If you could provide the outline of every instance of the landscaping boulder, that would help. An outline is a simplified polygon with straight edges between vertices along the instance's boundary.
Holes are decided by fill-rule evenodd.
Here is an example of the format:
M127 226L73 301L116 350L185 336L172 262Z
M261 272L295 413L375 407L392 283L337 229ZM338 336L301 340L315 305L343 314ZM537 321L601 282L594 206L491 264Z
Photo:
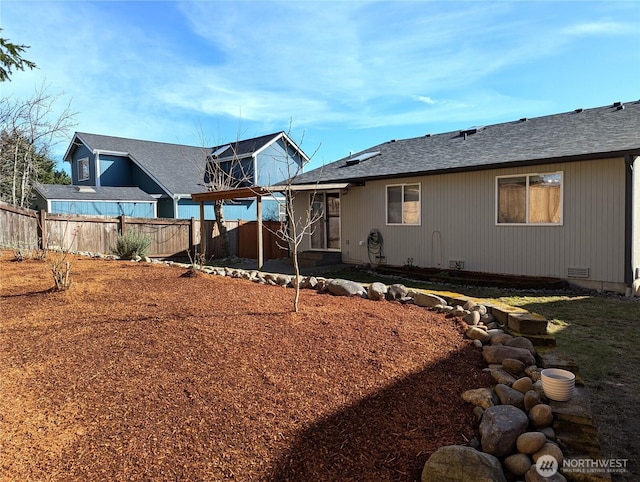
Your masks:
M488 364L501 364L504 359L509 358L519 360L527 366L535 364L535 358L527 349L498 345L493 345L489 346L484 346L483 353L485 360Z
M551 427L544 427L536 430L539 431L537 432L543 433L548 441L554 442L556 441L555 430Z
M637 279L632 283L631 294L632 297L640 297L640 278L638 279Z
M529 412L529 419L533 428L541 428L551 426L553 419L553 415L552 410L550 406L546 404L536 404Z
M465 446L452 445L439 448L426 462L421 475L421 482L467 482L472 480L476 482L507 482L500 462L496 457L486 453L480 452L473 448Z
M532 342L528 339L524 337L516 337L510 340L503 344L507 346L521 348L529 350L530 353L535 356L536 351Z
M512 335L502 332L492 336L491 340L491 344L494 345L503 345L514 338Z
M515 377L510 374L499 365L492 365L482 370L485 372L489 372L497 383L506 385L510 386L516 381Z
M395 300L399 300L408 296L408 289L404 285L400 284L394 284L388 287L386 296L387 300L393 301Z
M529 421L526 414L522 410L511 405L498 405L486 409L479 427L482 450L497 457L501 457L509 455L516 451L516 442L518 437L527 430Z
M536 452L531 456L536 463L540 457L545 456L553 456L561 467L563 462L564 457L563 453L559 446L554 443L550 442L546 442L540 450Z
M487 313L487 309L486 306L479 304L474 306L471 309L471 311L478 311L483 318Z
M288 275L284 274L276 274L275 277L274 281L275 281L277 285L286 287L290 284L292 277Z
M535 406L541 403L540 395L533 389L526 392L524 396L524 400L525 410L528 412Z
M484 330L478 327L474 326L470 326L465 332L465 334L469 339L482 341L482 343L486 343L490 340L490 335Z
M479 312L477 311L471 311L471 312L463 316L463 321L470 325L476 325L479 323L481 316ZM489 337L487 333L487 341Z
M486 388L479 388L475 389L471 389L463 392L462 397L463 400L472 404L486 409L495 405L499 403L499 401L492 389Z
M327 288L330 293L337 296L366 296L366 291L364 287L360 284L356 282L351 281L342 279L333 279L328 283Z
M532 464L531 459L526 455L522 453L518 453L509 456L505 458L503 462L505 469L510 473L516 476L522 476L528 471Z
M547 441L546 437L543 433L539 432L525 432L519 436L516 443L518 451L523 454L533 454L541 450Z
M507 358L502 361L502 365L505 370L514 375L517 375L523 372L525 367L524 363L518 360Z
M470 299L466 301L463 306L463 309L468 310L472 310L477 304L476 302Z
M524 394L526 394L530 389L531 391L533 383L532 380L528 377L522 377L517 380L512 384L512 388L519 391Z
M431 308L435 307L439 305L446 306L446 301L442 298L436 295L432 294L417 292L413 292L413 299L415 304L422 307Z
M385 299L387 291L387 288L385 284L378 282L374 282L369 286L367 294L369 299L376 301L381 301Z
M506 385L502 384L497 384L494 388L497 395L500 400L501 404L514 406L524 411L524 395L520 392Z

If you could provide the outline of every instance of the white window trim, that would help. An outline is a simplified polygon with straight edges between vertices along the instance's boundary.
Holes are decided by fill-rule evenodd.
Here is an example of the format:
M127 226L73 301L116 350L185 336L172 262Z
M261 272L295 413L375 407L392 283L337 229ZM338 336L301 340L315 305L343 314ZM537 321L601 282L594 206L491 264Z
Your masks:
M563 226L564 220L564 171L556 171L552 172L536 172L496 176L495 181L495 200L494 221L496 226L540 227L541 226ZM553 175L554 174L560 174L560 223L529 223L529 178L533 176ZM498 222L499 196L499 179L512 178L517 178L519 177L525 177L526 181L525 214L526 221L523 223L502 223Z
M78 159L77 164L77 173L78 181L85 181L90 180L90 169L89 158L85 157L83 158ZM83 169L82 165L86 160L87 166L87 176L83 178Z
M392 184L385 185L385 224L388 226L421 226L422 216L422 201L421 186L421 182L408 182L404 183ZM404 205L404 187L410 185L418 185L418 203L419 207L418 214L418 223L405 223L404 221L400 223L389 223L388 208L388 188L402 186L402 202ZM403 209L403 220L404 218L404 207Z

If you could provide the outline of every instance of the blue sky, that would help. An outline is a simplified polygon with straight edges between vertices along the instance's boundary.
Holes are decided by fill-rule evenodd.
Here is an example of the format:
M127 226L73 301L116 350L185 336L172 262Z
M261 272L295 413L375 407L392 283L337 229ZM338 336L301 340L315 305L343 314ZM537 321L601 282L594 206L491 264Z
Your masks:
M71 99L78 131L194 145L214 145L291 128L291 135L312 158L313 168L386 141L567 111L640 99L640 2L611 1L459 2L291 2L215 1L167 2L1 1L0 9L1 36L30 47L24 57L37 63L38 70L14 73L12 81L0 84L0 96L28 98L44 82L51 94L66 93L55 109L60 109ZM57 148L59 158L71 139L65 139Z

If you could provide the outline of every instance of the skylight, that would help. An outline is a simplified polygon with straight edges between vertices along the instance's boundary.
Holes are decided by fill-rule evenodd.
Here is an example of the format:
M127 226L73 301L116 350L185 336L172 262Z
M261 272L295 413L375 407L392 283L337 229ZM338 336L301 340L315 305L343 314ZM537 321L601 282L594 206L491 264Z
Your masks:
M371 152L368 152L360 154L358 156L347 158L346 165L348 166L355 165L361 162L362 161L369 159L376 156L380 154L380 151L375 151Z
M222 154L228 149L230 148L230 145L226 145L219 148L211 154L212 159L213 158L217 158Z
M94 193L96 192L94 188L90 186L75 186L76 191L79 192L90 193Z

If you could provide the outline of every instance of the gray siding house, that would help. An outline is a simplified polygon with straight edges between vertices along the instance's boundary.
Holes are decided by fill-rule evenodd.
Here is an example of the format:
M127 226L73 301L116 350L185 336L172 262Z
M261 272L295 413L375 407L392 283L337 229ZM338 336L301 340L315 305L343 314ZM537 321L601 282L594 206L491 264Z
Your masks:
M302 212L310 206L324 216L300 249L340 253L343 263L367 263L400 266L408 264L425 268L465 270L482 273L559 278L587 288L624 292L640 274L640 102L631 102L546 116L402 140L389 141L297 177L295 184L319 184L314 193L298 193L294 208Z
M36 186L36 206L49 212L111 216L122 214L140 217L153 217L187 219L200 216L199 203L191 201L191 194L205 192L205 174L208 162L223 162L232 169L241 164L247 175L243 180L251 186L261 182L277 182L288 176L279 169L279 160L289 157L301 163L309 158L282 132L211 147L199 147L76 132L63 159L71 165L72 186ZM254 220L256 215L253 198L227 201L223 210L227 219ZM265 212L274 217L278 217L278 202L266 199L264 205ZM207 206L205 219L214 219L213 206Z

